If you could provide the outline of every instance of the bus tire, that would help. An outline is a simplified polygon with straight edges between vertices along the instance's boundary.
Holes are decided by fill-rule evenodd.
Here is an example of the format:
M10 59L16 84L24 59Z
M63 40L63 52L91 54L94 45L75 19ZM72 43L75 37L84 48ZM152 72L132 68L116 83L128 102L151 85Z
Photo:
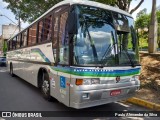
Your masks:
M41 91L43 96L46 100L51 101L52 97L50 95L50 86L49 75L45 72L43 72L42 78Z
M10 74L13 78L15 76L13 72L13 66L11 62L10 67Z

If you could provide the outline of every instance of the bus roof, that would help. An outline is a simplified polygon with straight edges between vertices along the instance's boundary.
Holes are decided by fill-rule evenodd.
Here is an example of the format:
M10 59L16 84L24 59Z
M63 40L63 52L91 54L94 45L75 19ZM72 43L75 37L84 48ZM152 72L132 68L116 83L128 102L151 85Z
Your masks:
M31 26L36 22L42 18L50 12L57 7L64 5L75 5L73 4L86 5L96 7L108 10L116 12L121 13L127 16L132 17L130 13L129 15L129 13L118 8L107 5L97 2L86 0L63 0L65 1L60 2L55 5L42 15L34 21L27 27L20 32L15 35L8 40L8 41L17 35Z

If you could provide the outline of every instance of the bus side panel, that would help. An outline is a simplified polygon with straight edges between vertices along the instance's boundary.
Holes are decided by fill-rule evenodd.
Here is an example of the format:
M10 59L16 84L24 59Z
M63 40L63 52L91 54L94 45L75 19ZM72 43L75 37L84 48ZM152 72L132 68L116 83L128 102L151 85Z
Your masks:
M13 64L13 68L14 74L15 74L21 78L34 85L35 86L37 86L37 80L38 72L40 68L49 68L49 64L51 64L51 62L54 62L53 57L52 48L51 43L47 43L45 44L39 45L31 47L26 48L19 50L8 52L8 57L12 63ZM8 68L9 70L9 67Z
M25 72L23 73L27 73L25 75L25 79L32 84L36 86L38 86L37 83L38 83L37 81L38 73L40 68L46 68L47 71L49 67L49 66L53 60L53 56L51 43L47 43L45 44L39 45L28 48L26 48L25 52L27 53L26 56L26 60L28 60L28 62L24 63L24 68Z
M58 67L53 67L51 78L51 83L50 81L51 85L51 96L52 96L57 99L57 100L61 102L67 106L69 107L70 105L69 106L70 100L69 102L70 98L70 85L69 87L70 83L70 74L65 73L58 71L56 76L55 74L54 76L53 71L60 68ZM63 69L65 69L65 67L60 67Z
M23 62L19 60L21 60L22 51L21 53L22 50L16 50L15 52L14 50L15 56L15 61L12 62L13 66L14 73L18 76L22 76L23 75L24 71L23 73L24 70L23 67ZM22 78L23 78L24 77L22 77Z

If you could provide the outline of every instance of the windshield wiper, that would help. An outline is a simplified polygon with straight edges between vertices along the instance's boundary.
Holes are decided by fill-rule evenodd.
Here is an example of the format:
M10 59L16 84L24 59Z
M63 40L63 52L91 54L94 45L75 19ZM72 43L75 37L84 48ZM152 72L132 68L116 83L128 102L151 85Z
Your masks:
M111 46L111 43L106 50L100 61L101 61L101 64L104 65L102 61L106 58L106 56L111 48L112 51L113 46Z
M109 45L105 52L104 53L104 54L101 59L100 62L101 60L101 64L102 66L108 62L106 60L106 63L103 63L103 60L106 59L106 56L110 50L112 50L115 45L116 44L113 36L113 31L111 31L113 41L115 42L113 44L112 47L110 43Z
M132 59L130 55L126 49L125 51L130 61L132 67L136 67L133 61L132 60Z
M95 61L98 61L98 57L96 49L94 43L92 39L89 31L88 28L86 28L89 38L93 52L94 57Z
M89 40L91 44L92 49L94 57L94 60L97 61L98 61L98 57L97 53L96 48L93 41L89 31L88 29L88 25L86 20L85 19L83 15L80 16L83 18L85 24L85 28L88 34Z

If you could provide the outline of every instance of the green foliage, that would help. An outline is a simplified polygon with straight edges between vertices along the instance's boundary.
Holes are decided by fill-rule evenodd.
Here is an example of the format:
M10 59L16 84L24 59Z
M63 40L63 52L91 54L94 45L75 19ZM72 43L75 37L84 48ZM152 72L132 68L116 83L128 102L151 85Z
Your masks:
M140 38L139 41L139 47L140 51L142 49L147 49L148 48L148 44L147 40L149 39Z
M146 8L142 9L139 13L138 12L136 18L137 16L137 18L141 16L142 15L147 14L147 9Z
M32 22L33 21L45 12L50 8L54 6L57 3L63 0L2 0L8 3L10 4L6 7L9 9L16 15L16 17L17 19L20 15L20 18L24 21ZM129 10L130 4L132 0L93 0L91 1L96 1L102 3L110 5L116 5L121 9L127 11Z
M139 15L141 16L137 18L135 24L136 29L140 29L139 28L141 29L148 28L149 23L150 19L150 15L146 14L141 14L143 15Z
M157 20L159 24L160 22L160 10L156 12L158 13L156 14L157 16Z
M158 33L157 42L159 49L160 47L160 23L158 23Z
M53 0L55 1L51 0L2 0L8 3L10 4L6 7L9 9L16 15L16 17L17 19L20 15L20 18L24 21L32 22L33 21L45 12L50 8L56 4L57 3L63 0Z
M115 6L115 5L119 7L121 9L127 11L129 10L130 4L132 0L93 0L91 1L95 1L109 5Z
M135 24L136 29L140 28L141 29L148 28L149 27L150 17L151 19L151 14L142 14L136 19ZM160 11L158 11L156 12L157 18L157 22L160 23Z
M7 41L3 41L3 51L4 55L2 56L6 56L7 48Z
M142 14L136 19L135 24L136 29L140 29L139 34L140 41L142 39L144 43L147 43L148 35L149 33L148 32L150 31L146 30L148 31L144 30L149 27L150 20L151 18L151 14ZM157 11L156 13L157 17L158 27L158 38L157 42L159 49L160 47L160 11ZM146 46L146 44L144 45L142 45L142 47Z
M117 1L118 0L91 0L94 1L99 2L104 4L111 5L115 5Z
M159 49L160 47L160 9L159 12L158 10L156 14L157 16L158 28L158 33L157 42Z

